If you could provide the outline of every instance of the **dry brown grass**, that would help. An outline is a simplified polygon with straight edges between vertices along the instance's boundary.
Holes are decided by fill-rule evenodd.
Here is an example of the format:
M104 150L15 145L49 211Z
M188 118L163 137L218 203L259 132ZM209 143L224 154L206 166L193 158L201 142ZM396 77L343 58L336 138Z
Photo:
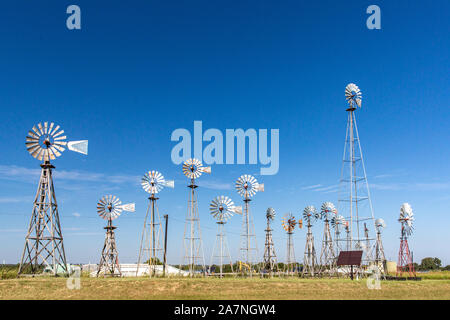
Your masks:
M342 279L240 279L233 278L227 279L186 279L174 278L170 279L118 278L108 279L98 278L81 278L81 290L69 290L66 286L66 278L27 278L25 279L12 279L0 281L0 299L163 299L223 299L227 300L240 299L287 299L291 300L314 299L450 299L450 280L396 281L382 281L380 290L368 290L365 280L357 281Z

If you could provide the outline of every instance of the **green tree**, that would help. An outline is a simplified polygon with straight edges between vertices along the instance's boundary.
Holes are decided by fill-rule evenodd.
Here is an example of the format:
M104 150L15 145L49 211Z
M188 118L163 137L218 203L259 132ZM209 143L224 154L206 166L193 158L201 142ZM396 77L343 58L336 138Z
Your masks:
M441 267L441 260L438 258L427 257L423 259L422 258L420 266L420 270L439 270Z

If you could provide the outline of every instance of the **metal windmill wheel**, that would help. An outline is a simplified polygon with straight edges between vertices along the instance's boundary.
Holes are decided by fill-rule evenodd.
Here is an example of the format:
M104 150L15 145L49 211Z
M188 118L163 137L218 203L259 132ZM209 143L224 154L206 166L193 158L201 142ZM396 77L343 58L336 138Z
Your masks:
M122 204L118 197L112 195L108 195L101 198L97 204L97 212L99 216L106 220L113 220L119 217L122 211L133 212L135 211L135 203L126 204Z
M267 209L266 214L266 218L270 220L273 220L274 219L276 214L274 209L270 207L270 208Z
M65 147L72 151L78 152L83 154L87 154L88 144L88 140L74 141L64 141L68 138L64 135L64 131L57 124L57 126L52 122L49 126L48 122L44 122L44 124L39 123L30 130L26 139L26 146L29 153L35 158L42 161L42 160L47 161L53 160L62 155L62 152L65 151Z
M221 222L225 222L232 217L234 213L241 213L243 209L239 206L235 206L233 201L229 197L223 196L219 196L212 200L210 207L210 212L212 216L216 219Z
M337 214L337 211L333 203L329 202L326 202L322 204L321 209L320 218L328 221L331 213Z
M375 222L375 225L378 231L380 231L386 227L386 223L385 222L382 218L378 218Z
M143 189L148 193L152 194L156 194L160 192L164 187L168 187L173 188L174 186L174 181L170 180L165 180L163 175L157 171L152 170L154 171L149 171L145 174L141 180L141 184Z
M314 206L306 206L303 212L303 218L311 225L319 218L319 214Z
M351 83L346 86L345 91L345 95L346 99L350 106L351 107L352 107L356 106L361 107L362 95L361 91L356 84L352 83Z
M345 221L344 217L340 215L336 215L331 218L331 226L335 229L339 229L340 227L340 226L344 225Z
M289 233L293 232L295 228L296 224L296 220L294 216L293 215L289 213L290 214L287 214L283 217L282 222L283 229Z
M264 191L264 184L260 184L258 183L256 178L251 175L246 174L239 177L235 185L237 192L242 196L246 196L251 197L257 193L259 191Z
M414 216L412 208L409 204L410 203L403 203L400 210L399 222L401 223L407 235L411 235L412 234L413 226Z
M182 170L186 177L190 178L191 179L196 179L202 175L202 173L211 173L211 167L204 167L202 163L202 162L197 159L193 158L186 160L183 164Z

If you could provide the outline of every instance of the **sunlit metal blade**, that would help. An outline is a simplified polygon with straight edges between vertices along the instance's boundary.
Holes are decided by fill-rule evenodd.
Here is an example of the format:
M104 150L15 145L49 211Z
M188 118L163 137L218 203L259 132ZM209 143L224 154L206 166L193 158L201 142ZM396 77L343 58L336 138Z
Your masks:
M264 184L259 184L257 189L259 190L257 191L264 192Z
M233 211L238 214L242 214L242 206L235 206Z
M83 140L81 141L71 141L67 143L67 146L69 150L73 151L87 155L88 153L88 140Z
M64 130L60 130L62 131L56 132L54 133L53 136L55 138L59 136L64 133Z
M35 132L38 137L40 137L42 135L38 129L38 128L35 127L37 126L33 126L32 130Z
M38 123L38 127L40 132L40 135L43 135L44 133L43 128L41 123Z

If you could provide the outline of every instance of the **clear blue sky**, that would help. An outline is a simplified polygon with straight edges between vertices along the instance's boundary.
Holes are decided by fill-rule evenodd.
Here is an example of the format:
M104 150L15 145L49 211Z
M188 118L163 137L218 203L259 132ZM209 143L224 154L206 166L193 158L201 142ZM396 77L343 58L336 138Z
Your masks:
M344 87L352 81L363 90L363 108L356 113L376 217L387 220L384 241L387 258L397 260L400 226L396 221L401 203L409 202L416 213L415 232L409 241L416 261L426 256L437 256L450 265L449 232L450 169L449 165L450 71L450 2L446 0L420 1L191 1L19 1L2 4L0 12L0 116L1 120L0 201L0 262L16 263L22 251L39 175L39 162L29 155L24 144L27 131L39 121L53 121L61 125L72 140L89 139L89 156L66 151L56 162L55 184L68 260L72 262L98 262L104 238L104 221L96 215L96 201L104 194L113 193L126 202L136 202L137 212L123 215L116 221L120 262L136 262L147 196L138 183L145 170L159 170L169 179L175 179L176 189L164 189L160 195L160 212L170 214L168 262L178 264L187 202L186 180L180 168L171 162L170 151L175 144L169 140L175 128L193 129L193 120L202 120L204 128L263 128L280 130L280 169L276 176L256 176L266 187L266 192L255 195L252 205L261 257L263 252L266 207L274 207L278 214L274 227L274 239L280 262L285 259L286 237L280 226L281 215L290 211L298 215L307 204L318 206L325 201L338 202L334 187L339 181L346 122ZM222 165L213 167L213 175L201 177L203 187L199 189L200 214L207 262L217 227L208 212L209 201L216 195L228 195L236 202L241 202L233 187L234 181L243 173L259 173L259 165ZM66 7L71 4L80 5L82 13L82 30L70 31L66 28ZM367 30L365 9L372 4L380 5L382 15L382 30ZM241 217L233 217L227 226L233 259L237 259ZM305 233L303 229L295 234L296 259L302 262ZM316 247L320 247L321 224L315 228Z

